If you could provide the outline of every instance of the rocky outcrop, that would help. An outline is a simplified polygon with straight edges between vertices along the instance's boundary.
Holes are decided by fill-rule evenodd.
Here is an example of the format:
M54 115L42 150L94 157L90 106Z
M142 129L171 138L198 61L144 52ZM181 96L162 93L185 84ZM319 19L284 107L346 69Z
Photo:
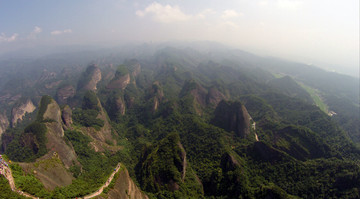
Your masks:
M97 89L97 83L101 80L102 76L100 68L99 68L94 64L89 66L88 66L86 70L83 74L80 80L79 79L78 88L80 90L85 90L96 91Z
M48 80L54 79L56 77L56 73L54 72L46 71L48 70L44 69L40 77L37 82L40 83L42 83Z
M115 103L116 107L116 109L121 115L125 115L126 106L125 103L123 99L119 97L120 98L117 98Z
M198 189L199 192L202 192L202 185L197 179L196 175L192 171L192 169L188 166L186 158L186 153L181 143L180 142L180 138L178 134L172 133L163 139L159 141L159 143L145 150L138 165L139 181L142 187L146 191L155 193L164 190L172 191L176 191L183 192L180 188L184 182L188 180L188 183L192 183L194 185L194 189ZM185 196L188 193L182 193L184 198L189 198Z
M66 85L59 88L56 93L56 99L59 104L67 104L69 98L75 97L74 96L76 92L76 89L71 85Z
M220 101L227 99L227 97L216 88L214 87L213 87L208 90L207 101L207 103L211 105L216 106L218 105Z
M157 110L159 106L159 104L163 101L164 95L162 88L160 85L161 84L157 81L155 82L154 82L152 86L149 90L149 92L147 98L149 100L152 102L152 110L153 112Z
M134 78L138 76L138 75L141 71L141 65L139 63L135 62L132 66L132 70L131 74Z
M69 170L65 168L58 156L57 153L53 153L52 157L38 159L35 163L19 163L19 164L23 169L26 173L30 173L34 175L35 177L39 179L46 189L52 190L56 188L57 187L61 187L66 186L71 184L74 178L72 174Z
M201 115L203 111L203 109L207 106L217 106L220 101L228 99L226 95L219 91L219 89L215 86L213 86L209 88L205 88L194 80L189 80L191 81L186 82L183 87L181 92L180 93L180 97L189 97L189 96L193 98L193 108L196 112L197 114Z
M213 124L229 132L233 131L236 135L244 138L248 136L250 133L250 117L245 107L239 102L230 102L222 100L218 105L215 111L215 116L211 122Z
M17 123L22 121L26 113L32 113L36 108L30 99L28 99L26 100L18 103L12 108L11 117L12 118L11 121L12 127L15 127Z
M198 115L201 115L202 114L202 110L207 104L207 100L206 102L207 96L207 90L199 84L193 80L192 80L185 83L180 93L180 97L185 98L189 100L192 100L192 103L193 107L188 107L195 111Z
M44 85L46 89L51 89L59 85L62 81L63 80L59 80L57 81L53 81L55 82L48 83Z
M115 182L114 188L109 191L107 195L107 199L148 199L148 196L141 191L136 185L130 177L128 171L125 169L119 172L119 176Z
M130 74L126 74L122 76L119 76L115 75L115 76L107 86L108 89L120 89L124 90L130 82Z
M0 141L1 139L1 135L5 132L9 125L9 121L5 113L3 112L1 113L0 114Z
M225 172L230 171L232 171L239 167L240 167L240 163L236 160L234 156L228 153L226 153L222 156L221 161L221 167Z
M70 129L72 124L73 124L72 117L72 112L71 108L67 105L63 108L62 113L62 120L64 124L64 128L66 129Z
M59 106L54 99L48 96L44 96L41 100L39 110L38 120L42 121L45 125L47 130L46 133L46 140L47 138L46 147L48 153L40 159L47 159L52 157L54 153L58 154L59 158L67 169L75 163L78 163L76 155L74 150L72 146L66 143L63 137L64 137L63 123L61 111Z
M61 112L59 105L57 104L55 100L51 99L50 103L47 105L46 110L42 116L43 120L47 121L51 121L52 130L53 128L55 135L56 133L59 137L63 137L64 135L64 131L62 127L62 123Z

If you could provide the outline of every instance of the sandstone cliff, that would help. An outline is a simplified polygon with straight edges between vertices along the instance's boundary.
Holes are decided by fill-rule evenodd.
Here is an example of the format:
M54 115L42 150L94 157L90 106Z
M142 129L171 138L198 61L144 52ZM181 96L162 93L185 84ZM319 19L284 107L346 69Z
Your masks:
M224 100L220 102L216 108L215 112L215 116L211 122L213 124L229 132L233 132L238 136L245 138L246 137L250 134L250 116L247 111L244 105L243 105L239 102L234 102L224 101Z
M82 75L81 79L79 80L78 87L79 90L87 90L96 91L97 89L97 83L101 80L102 76L100 68L99 68L94 64L89 66L88 66L86 70Z
M57 100L59 104L67 104L69 98L75 97L74 96L76 92L75 88L71 85L66 85L59 88L58 89L56 93L56 100Z
M9 121L5 113L0 113L0 139L1 141L1 136L6 130L9 125Z
M109 199L148 199L148 196L141 191L136 185L130 177L128 171L125 169L119 172L119 176L116 181L113 189L112 189L108 192L107 197Z
M36 108L30 99L28 99L26 100L18 103L12 108L11 115L11 121L12 127L15 127L17 123L22 121L26 113L32 113Z

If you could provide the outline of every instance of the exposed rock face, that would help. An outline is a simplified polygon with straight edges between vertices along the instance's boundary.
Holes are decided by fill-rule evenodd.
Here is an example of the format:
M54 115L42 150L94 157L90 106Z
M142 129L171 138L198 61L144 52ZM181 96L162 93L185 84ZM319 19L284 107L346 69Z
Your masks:
M104 144L105 146L107 141L112 141L116 146L116 141L113 139L112 134L112 128L108 120L108 117L101 104L99 99L96 96L97 103L97 107L95 108L99 110L99 112L96 118L104 121L104 126L100 129L96 129L92 127L87 127L82 130L94 139L91 143L95 151L103 151L104 147L103 146Z
M65 129L67 129L71 128L72 122L73 124L72 117L72 112L71 108L67 105L63 108L62 113L62 120L64 124Z
M184 97L188 98L189 97L193 98L193 108L199 116L200 115L202 114L202 108L204 108L207 104L207 90L204 88L199 84L193 80L192 80L185 83L180 93L180 97Z
M97 83L101 80L102 76L100 68L99 68L94 64L89 66L88 66L81 79L79 82L78 87L78 89L96 91L97 89Z
M57 154L53 154L53 156L46 159L37 160L36 163L19 163L19 164L23 169L26 173L30 173L32 174L42 182L47 189L52 190L56 188L56 187L60 187L65 186L71 184L74 177L73 177L71 172L66 169L61 162Z
M67 100L70 98L71 98L75 95L76 91L76 89L71 85L67 85L63 87L61 87L57 90L56 97L57 100L59 104L67 104Z
M192 96L194 100L193 102L194 108L197 114L201 115L205 107L210 105L211 106L217 106L220 101L228 98L214 86L210 88L209 89L205 88L195 81L191 79L191 81L186 82L182 89L181 94L180 92L180 97L187 96Z
M125 115L126 106L124 100L120 97L116 99L116 107L117 111L122 115Z
M240 166L239 162L231 155L229 153L225 153L222 157L221 162L221 168L225 171L232 171L236 169L236 168Z
M62 123L61 112L59 105L52 99L50 104L48 104L48 105L45 112L44 111L43 118L45 120L51 120L56 122L51 122L52 128L54 131L54 133L61 137L65 136L64 135L64 131L62 127Z
M222 100L218 105L215 111L215 118L210 122L213 124L229 132L233 131L236 135L244 138L250 134L250 117L245 107L239 102L229 102Z
M251 146L249 146L249 150L252 152L249 154L252 154L256 160L272 162L279 161L283 160L285 157L285 153L282 152L272 147L261 141L257 142L256 142Z
M9 125L9 121L5 113L0 113L0 139L1 141L1 136L6 130Z
M164 95L164 94L159 82L157 81L155 82L154 82L150 90L149 89L149 93L148 100L153 99L153 102L152 111L156 111L158 109L159 105L163 99Z
M207 102L206 104L207 93L206 89L201 86L202 85L196 84L196 86L192 91L191 89L190 93L194 98L196 102L202 106L206 106Z
M11 121L12 127L15 127L18 122L22 120L26 113L32 113L36 108L30 99L28 99L24 102L21 102L13 107L12 110L12 117Z
M73 147L68 145L60 135L59 128L59 124L54 122L50 122L52 123L46 123L47 131L46 135L47 139L47 142L46 147L48 151L48 153L43 157L41 158L49 158L53 156L54 152L56 152L66 168L68 168L74 164L74 163L78 163L76 155L74 150Z
M133 67L131 75L134 77L136 77L141 71L141 65L138 63L134 63L132 69Z
M59 80L59 81L52 82L47 84L45 84L45 88L48 89L54 88L55 87L59 85L62 81L63 80Z
M107 86L108 89L122 89L122 90L126 88L126 87L130 82L130 74L125 74L127 75L119 76L115 75L115 76Z
M217 89L213 87L209 89L207 99L207 103L212 105L217 106L221 100L227 99L227 97Z
M51 99L50 103L47 105L46 110L43 115L43 121L50 121L45 123L47 130L46 136L47 140L46 147L48 152L43 158L48 158L52 157L55 151L67 169L74 164L78 162L73 147L66 144L63 138L64 137L64 133L62 121L62 116L61 111L59 106L55 100Z
M119 176L116 181L113 189L111 189L107 195L109 199L148 199L148 196L145 194L138 188L130 177L128 172L125 168L125 170L120 171Z
M38 79L38 83L41 83L48 80L53 79L56 77L56 73L54 72L50 72L45 69L44 69L42 73L40 78Z
M178 190L181 192L180 188L182 184L187 180L192 181L194 188L201 192L202 190L202 185L197 179L196 175L187 168L188 166L186 158L186 153L183 147L180 142L180 137L176 134L170 134L154 146L145 150L139 164L138 172L140 177L139 181L142 187L145 190L149 192L157 192L162 190L166 190L173 191Z
M184 182L186 174L187 162L186 156L186 152L183 146L180 142L178 142L178 146L180 149L179 156L181 160L181 167L182 165L181 174L181 178L182 182Z

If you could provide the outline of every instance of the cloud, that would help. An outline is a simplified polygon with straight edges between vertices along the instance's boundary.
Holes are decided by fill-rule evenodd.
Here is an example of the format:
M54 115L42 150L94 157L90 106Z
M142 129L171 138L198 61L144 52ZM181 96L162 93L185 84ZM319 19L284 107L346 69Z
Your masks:
M38 34L42 32L42 28L38 27L40 26L35 26L32 32L28 35L28 39L36 39Z
M12 42L16 40L18 36L17 32L16 34L15 32L12 36L8 37L3 33L1 33L0 36L0 42Z
M258 4L260 6L267 6L268 5L268 1L266 0L261 0L263 1L259 1Z
M232 28L239 28L239 26L235 23L231 21L225 21L224 24L226 26L228 26Z
M203 19L207 17L209 15L217 14L215 13L217 12L212 9L206 9L202 11L195 16L202 19Z
M42 28L41 28L37 26L35 26L33 32L33 33L37 34L42 32Z
M72 33L72 30L70 29L66 29L64 30L55 30L50 33L52 35L56 35L67 34Z
M147 7L143 10L137 10L135 14L140 17L143 17L147 15L151 15L154 20L161 23L169 23L174 22L187 21L191 19L193 15L188 15L181 11L181 9L177 6L164 5L164 6L156 2L154 2Z
M277 5L279 8L288 9L296 9L300 7L301 5L302 7L303 1L297 0L279 0L277 1Z
M224 14L221 16L223 19L235 18L239 16L241 16L244 14L240 13L239 13L233 10L226 10L222 13Z

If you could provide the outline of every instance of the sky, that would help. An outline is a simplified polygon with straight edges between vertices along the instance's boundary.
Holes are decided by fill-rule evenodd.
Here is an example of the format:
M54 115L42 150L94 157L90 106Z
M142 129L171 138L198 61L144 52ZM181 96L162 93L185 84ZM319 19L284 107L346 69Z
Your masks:
M116 45L125 42L206 41L214 41L263 56L272 56L318 66L329 70L359 77L359 0L220 0L105 0L0 0L0 53L26 48L32 48L40 46L79 45Z

